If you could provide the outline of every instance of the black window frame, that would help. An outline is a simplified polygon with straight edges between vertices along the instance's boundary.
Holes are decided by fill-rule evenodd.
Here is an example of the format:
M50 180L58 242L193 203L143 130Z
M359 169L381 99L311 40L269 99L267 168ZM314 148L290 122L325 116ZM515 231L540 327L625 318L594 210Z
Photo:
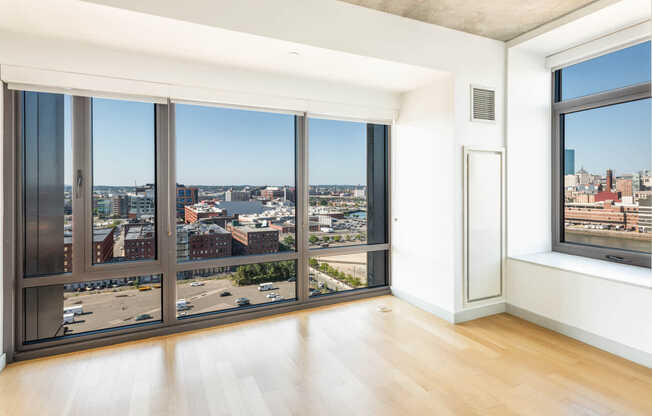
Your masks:
M565 172L564 159L565 140L564 121L565 115L583 111L587 111L652 98L652 82L647 82L562 101L562 68L552 72L552 147L551 151L552 161L552 193L551 197L552 205L552 251L624 264L650 268L652 255L648 253L588 244L565 242L564 192L565 188L564 183Z

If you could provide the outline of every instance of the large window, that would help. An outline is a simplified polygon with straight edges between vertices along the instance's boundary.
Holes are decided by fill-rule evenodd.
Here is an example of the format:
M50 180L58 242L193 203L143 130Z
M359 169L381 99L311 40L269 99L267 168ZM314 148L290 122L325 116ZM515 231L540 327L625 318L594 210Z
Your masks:
M389 125L325 119L298 113L177 103L162 99L103 98L89 93L83 96L6 89L5 104L16 116L11 119L5 149L19 155L11 182L20 192L5 198L16 211L16 336L14 342L16 353L31 354L79 342L104 342L131 337L144 330L160 333L206 321L219 323L343 299L389 293Z
M295 153L295 119L293 115L181 104L176 106L176 208L177 256L179 262L236 256L271 254L296 250L296 210Z
M646 42L557 71L554 75L555 91L553 106L553 183L556 201L553 205L553 243L554 250L628 264L650 267L650 254L652 250L652 174L650 74L650 42Z
M102 99L92 99L92 171L93 175L92 204L93 225L92 248L92 260L93 264L154 259L157 253L156 240L155 124L154 105L147 103Z

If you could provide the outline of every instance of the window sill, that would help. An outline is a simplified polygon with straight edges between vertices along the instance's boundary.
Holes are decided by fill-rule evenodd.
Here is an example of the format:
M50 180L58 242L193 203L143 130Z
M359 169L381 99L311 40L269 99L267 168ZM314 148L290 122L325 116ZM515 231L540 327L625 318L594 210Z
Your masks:
M553 268L563 271L576 273L588 276L622 283L650 289L652 289L652 271L647 268L635 266L618 264L606 261L560 253L554 252L539 253L515 256L509 256L510 259Z

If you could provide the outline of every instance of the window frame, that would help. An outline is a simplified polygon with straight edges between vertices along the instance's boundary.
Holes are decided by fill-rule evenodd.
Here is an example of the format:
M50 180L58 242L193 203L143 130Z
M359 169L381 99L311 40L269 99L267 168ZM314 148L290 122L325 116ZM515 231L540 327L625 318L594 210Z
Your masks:
M54 92L71 96L71 121L73 160L73 178L81 168L83 179L82 190L76 190L73 183L73 254L73 272L29 278L23 277L21 181L21 118L20 91L44 92L43 88L21 85L10 86L0 82L4 97L4 155L11 155L4 167L4 247L4 306L5 314L3 343L9 362L122 342L218 325L357 299L389 294L391 282L391 122L354 119L369 126L379 124L386 125L385 231L388 243L329 248L309 249L308 197L308 118L321 115L278 109L225 105L201 102L182 102L177 103L289 114L295 115L296 247L295 251L177 262L176 225L176 159L175 102L169 99L123 95L118 96L92 91L66 92L65 88ZM148 102L155 105L156 226L157 259L115 263L93 264L92 231L92 97ZM53 339L24 343L24 288L58 285L154 274L162 276L161 306L162 320L116 328L110 328ZM296 299L256 305L235 310L218 311L178 318L176 309L177 272L204 268L272 262L292 259L297 262ZM386 251L386 285L357 289L316 297L309 297L309 258L316 256L381 251ZM343 117L334 119L354 120Z
M564 217L564 151L565 147L563 117L568 114L622 104L652 98L651 88L652 82L647 82L566 100L561 100L562 76L562 69L558 69L552 72L552 101L551 105L552 123L551 151L552 163L551 209L552 213L551 223L552 251L573 255L597 259L616 263L651 268L651 254L647 253L608 247L577 243L569 243L564 241L565 224Z

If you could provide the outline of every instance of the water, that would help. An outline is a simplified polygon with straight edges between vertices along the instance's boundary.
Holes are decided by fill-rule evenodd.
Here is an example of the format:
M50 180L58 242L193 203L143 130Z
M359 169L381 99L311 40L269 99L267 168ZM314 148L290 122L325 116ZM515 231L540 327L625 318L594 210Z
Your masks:
M367 214L366 211L355 211L350 213L346 216L357 218L360 219L365 219L367 218Z
M589 234L591 235L565 230L566 242L585 244L614 248L636 251L644 252L648 253L652 252L652 242L647 240L628 238L610 235L601 235Z

